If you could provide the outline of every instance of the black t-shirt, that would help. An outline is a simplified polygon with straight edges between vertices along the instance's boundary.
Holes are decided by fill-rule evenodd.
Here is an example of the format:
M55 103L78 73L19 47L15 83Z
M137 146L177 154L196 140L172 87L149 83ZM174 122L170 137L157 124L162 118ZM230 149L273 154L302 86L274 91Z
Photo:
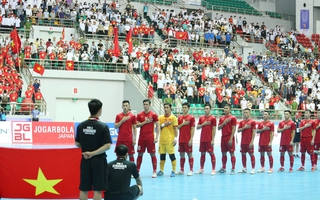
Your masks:
M122 159L118 159L109 163L108 164L108 178L107 193L112 194L126 194L130 186L131 180L131 176L132 174L134 178L138 178L139 176L135 163Z
M110 132L109 131L109 127L105 124L101 122L96 120L92 120L88 119L89 120L84 121L78 125L77 130L77 134L75 140L77 142L81 144L81 146L82 152L91 151L93 151L108 143L112 143L111 140ZM103 153L99 155L97 156L107 156L105 155L107 154Z

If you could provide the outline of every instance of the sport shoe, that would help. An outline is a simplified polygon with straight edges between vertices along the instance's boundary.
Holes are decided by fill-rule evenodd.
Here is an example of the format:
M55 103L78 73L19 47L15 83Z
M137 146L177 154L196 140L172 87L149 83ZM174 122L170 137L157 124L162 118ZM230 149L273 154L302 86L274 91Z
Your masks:
M199 169L196 173L197 174L203 174L204 172L204 170L203 169Z
M315 167L312 167L311 170L313 172L315 172Z
M181 169L180 171L175 174L177 175L183 175L184 173Z
M235 169L232 169L230 173L230 175L234 175L235 173Z
M285 171L284 167L280 167L278 170L278 172L284 172Z
M273 173L273 169L271 168L266 172L269 174Z
M292 173L293 172L293 168L290 168L289 171L289 173Z
M225 173L226 171L226 169L222 168L218 171L221 173Z
M265 168L261 167L263 168L261 168L256 172L261 173L265 172Z
M215 175L216 173L216 171L214 170L212 170L211 175Z
M175 175L176 175L174 171L172 171L170 175L170 177L175 177Z
M157 173L155 172L152 173L152 178L156 178L157 177Z
M193 175L193 171L190 170L187 175L188 176L192 176Z
M305 169L302 165L299 169L298 167L298 171L304 171Z
M247 173L247 169L245 168L244 168L239 171L237 172L240 173Z
M157 176L163 176L165 174L161 171L160 170L157 174Z
M250 173L251 174L255 174L255 169L252 169Z
M300 158L301 157L297 154L296 153L296 158Z
M315 170L317 170L317 166L316 165L314 166Z

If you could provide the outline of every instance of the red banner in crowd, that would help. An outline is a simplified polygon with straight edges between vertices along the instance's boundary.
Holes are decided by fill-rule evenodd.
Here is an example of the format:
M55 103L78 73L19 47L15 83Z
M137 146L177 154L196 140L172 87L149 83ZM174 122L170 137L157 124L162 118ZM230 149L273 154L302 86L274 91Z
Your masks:
M0 175L1 179L0 184L0 197L5 198L40 199L75 199L79 197L79 189L78 191L80 176L80 170L81 150L77 148L73 149L22 149L0 148L0 160L5 162L0 162Z
M177 38L175 39L188 40L188 32L176 32L175 37Z

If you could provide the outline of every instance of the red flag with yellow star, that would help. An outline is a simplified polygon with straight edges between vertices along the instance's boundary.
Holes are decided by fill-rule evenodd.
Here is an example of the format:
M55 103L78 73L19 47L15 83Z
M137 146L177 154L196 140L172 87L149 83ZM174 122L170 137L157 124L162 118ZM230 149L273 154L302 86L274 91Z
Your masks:
M12 52L13 53L15 54L20 52L21 45L21 41L17 31L15 27L13 31L11 31L10 35L12 42L11 44Z
M43 75L45 70L43 66L37 63L35 63L34 66L33 71L41 75Z
M177 40L178 39L183 40L188 40L188 32L176 32L175 36Z
M127 44L128 42L128 54L131 54L133 50L132 35L132 30L131 28L127 34L126 39Z
M0 184L0 195L2 198L43 199L73 199L78 198L79 194L80 166L81 154L81 150L77 148L73 149L22 149L0 148L0 160L5 161L6 162L0 162L0 175L1 179Z
M66 70L70 70L73 71L74 69L74 61L70 60L67 60L66 63Z

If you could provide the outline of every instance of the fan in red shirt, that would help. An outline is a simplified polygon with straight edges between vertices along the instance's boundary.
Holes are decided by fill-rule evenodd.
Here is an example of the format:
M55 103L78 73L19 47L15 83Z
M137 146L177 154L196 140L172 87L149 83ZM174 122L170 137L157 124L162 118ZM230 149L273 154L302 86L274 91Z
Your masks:
M134 155L135 151L134 150L134 146L136 143L137 130L136 129L136 116L130 112L130 103L127 99L122 102L122 106L123 112L118 114L116 117L115 122L115 129L119 128L118 137L116 145L116 147L122 144L127 146L128 148L129 160L134 163Z
M252 119L251 118L250 114L251 110L249 108L245 108L243 112L244 120L240 121L238 129L238 133L242 132L241 137L241 148L240 152L242 153L242 161L243 169L238 172L241 173L247 173L246 160L247 160L246 155L246 153L249 153L251 160L252 169L250 173L255 175L255 163L254 148L254 144L253 144L256 132L256 122Z
M211 105L207 103L204 107L205 115L201 116L198 121L197 130L201 129L200 141L200 145L199 150L201 152L200 163L200 169L195 173L200 174L204 173L205 153L208 152L211 158L212 170L211 175L215 175L216 158L214 152L214 141L216 130L216 118L210 114L211 109Z
M9 96L11 109L10 114L14 114L16 109L16 105L18 97L18 94L14 89L10 94Z
M320 111L318 111L317 114L317 118L318 119L314 120L312 128L313 128L314 133L315 137L314 142L314 151L315 149L314 156L314 165L316 169L317 167L318 154L319 156L320 154Z
M183 115L179 116L178 120L179 138L179 143L180 161L180 171L176 174L178 175L182 175L184 174L185 154L186 153L188 154L190 170L187 175L190 176L194 175L193 174L193 168L194 160L192 152L192 148L194 132L195 122L195 118L191 115L189 114L190 104L186 102L182 104L182 107Z
M313 132L312 131L312 126L313 122L310 118L311 112L310 110L305 110L304 115L305 119L301 121L299 128L301 137L300 147L301 157L301 162L302 166L297 170L300 171L304 171L305 169L304 164L305 166L305 155L306 151L310 156L311 164L311 171L313 172L315 171L314 162L314 155L313 157L314 151L314 142L315 136Z
M291 119L291 112L290 110L286 110L285 112L284 110L284 118L286 119L281 122L280 123L278 127L278 133L281 133L280 146L280 154L281 152L280 158L280 162L281 166L278 171L278 172L282 172L285 170L284 167L284 163L285 159L284 155L286 151L288 152L290 160L290 167L289 171L290 173L293 172L294 157L293 154L293 142L295 134L296 128L295 121L294 123Z
M222 130L221 142L222 162L222 167L220 170L221 173L225 173L226 171L227 156L227 152L229 152L231 157L232 169L230 174L232 175L235 174L235 170L236 158L234 155L235 147L235 140L234 136L237 122L236 117L235 117L230 114L231 106L227 104L224 108L224 114L226 114L219 119L219 123L218 130Z
M265 171L264 165L265 161L265 153L266 151L269 158L270 170L269 168L268 173L273 173L273 164L272 147L272 143L274 135L274 123L269 120L269 118L270 116L268 111L264 111L263 116L263 121L259 123L257 129L257 133L260 133L259 143L260 161L261 165L261 169L258 170L258 173L266 172Z
M155 143L157 143L159 136L159 132L160 128L159 124L158 117L155 113L150 110L151 102L149 99L144 99L143 102L144 111L140 112L137 116L137 127L140 127L140 133L138 143L138 150L137 165L137 170L140 171L140 167L142 162L143 154L147 148L148 153L150 154L153 168L153 171L152 178L156 178L157 176L156 172L157 166L157 159L155 155L156 150L155 149ZM156 137L154 134L154 129L156 132Z

